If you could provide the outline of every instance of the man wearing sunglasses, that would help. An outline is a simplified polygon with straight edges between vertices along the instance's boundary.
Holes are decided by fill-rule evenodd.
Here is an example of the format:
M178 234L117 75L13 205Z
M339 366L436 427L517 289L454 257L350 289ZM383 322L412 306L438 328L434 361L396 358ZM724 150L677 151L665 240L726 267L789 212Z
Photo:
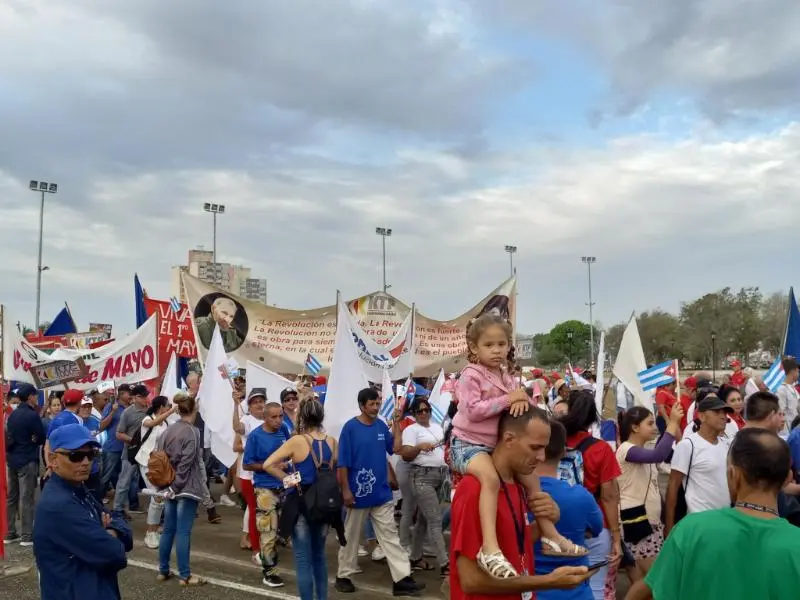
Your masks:
M83 425L75 423L58 427L49 438L49 463L52 469L51 479L43 490L36 512L33 531L34 551L40 576L41 600L73 600L90 597L97 600L117 600L121 598L117 578L117 573L127 565L126 553L133 548L132 534L123 519L112 517L86 488L85 483L89 478L93 461L99 451L99 444Z

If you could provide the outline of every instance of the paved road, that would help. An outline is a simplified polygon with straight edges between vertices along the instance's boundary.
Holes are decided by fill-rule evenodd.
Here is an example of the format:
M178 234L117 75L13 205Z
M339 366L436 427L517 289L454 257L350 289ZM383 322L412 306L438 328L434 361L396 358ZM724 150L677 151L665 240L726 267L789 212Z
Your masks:
M296 580L291 549L283 549L280 554L280 566L287 585L277 590L266 588L261 582L260 569L250 562L250 552L239 550L242 513L239 509L219 508L224 522L218 526L207 523L204 514L198 519L193 530L191 559L193 572L207 579L211 585L189 590L180 588L176 580L164 583L156 583L157 551L144 547L144 515L137 515L131 524L135 534L135 546L129 557L129 566L121 573L120 583L123 599L172 600L179 591L181 600L218 600L223 593L226 600L239 600L263 597L285 600L297 598ZM334 600L384 600L392 596L388 567L384 564L372 562L369 557L360 558L360 565L365 573L352 577L359 593L355 596L340 594L333 589L337 546L334 535L330 535L328 542L328 563L331 576L329 594ZM18 600L39 600L37 575L30 550L11 545L5 565L13 567L31 567L27 573L4 578L0 577L0 598ZM427 584L423 598L441 600L444 596L441 590L441 580L435 572L415 573L415 578ZM619 599L623 597L626 586L623 580L619 590Z

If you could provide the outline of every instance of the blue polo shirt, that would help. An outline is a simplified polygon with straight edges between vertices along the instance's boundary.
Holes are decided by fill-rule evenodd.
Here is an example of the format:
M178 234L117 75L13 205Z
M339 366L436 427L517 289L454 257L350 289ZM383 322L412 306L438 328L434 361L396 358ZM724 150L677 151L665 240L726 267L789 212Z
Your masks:
M255 429L248 435L243 458L243 465L256 464L261 464L285 442L288 438L285 428L281 427L277 432L266 432L262 426ZM283 487L283 482L265 472L253 472L253 488L267 488L274 489Z
M6 425L8 444L6 458L7 463L10 468L17 470L31 463L38 464L39 456L39 448L45 443L46 435L41 419L33 407L23 402L8 418Z
M109 426L103 431L107 432L107 437L102 449L105 452L111 452L122 453L124 447L124 443L116 438L117 425L125 408L116 401L115 402L107 404L103 411L102 416L104 420L113 409L114 413Z

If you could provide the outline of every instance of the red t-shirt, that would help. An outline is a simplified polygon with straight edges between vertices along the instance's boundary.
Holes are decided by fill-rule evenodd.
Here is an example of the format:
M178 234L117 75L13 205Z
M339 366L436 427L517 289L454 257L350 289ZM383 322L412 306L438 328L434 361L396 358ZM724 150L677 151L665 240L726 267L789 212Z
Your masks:
M744 373L740 371L735 371L731 376L730 381L731 385L738 387L742 386L746 383L746 379Z
M681 420L681 424L680 426L681 432L685 430L688 424L687 417L689 409L693 401L692 396L685 394L681 394L680 402L684 412L684 414Z
M520 600L520 594L492 595L465 594L460 587L457 565L458 556L462 555L474 562L482 545L482 538L479 511L480 484L475 477L468 475L461 480L451 506L450 593L451 600ZM505 484L515 515L511 513L506 496L502 489L498 493L496 530L500 548L504 555L520 574L524 571L531 575L535 573L534 568L533 546L529 525L524 526L524 539L525 557L520 556L514 517L520 525L523 519L526 524L528 508L522 501L519 484Z
M676 401L676 397L664 388L658 390L655 397L655 401L656 405L662 405L666 407L666 413L668 417L671 412L672 407Z
M584 487L597 498L600 486L617 478L621 475L621 470L614 451L606 441L599 440L582 453L584 468ZM592 434L583 431L567 438L566 443L567 447L574 448ZM609 528L608 522L604 512L604 528ZM602 511L604 507L598 502Z

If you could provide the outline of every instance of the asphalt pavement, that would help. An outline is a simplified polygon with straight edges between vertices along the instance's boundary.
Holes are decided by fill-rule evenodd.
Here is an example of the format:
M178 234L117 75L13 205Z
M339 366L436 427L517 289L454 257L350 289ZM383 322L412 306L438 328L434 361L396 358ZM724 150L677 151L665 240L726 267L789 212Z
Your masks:
M206 579L209 583L205 587L191 589L181 588L175 579L162 583L156 582L157 566L157 551L144 546L145 515L135 515L131 523L135 538L135 547L129 555L128 567L119 574L122 599L174 600L174 594L179 593L181 599L194 600L217 599L223 595L228 600L263 597L284 600L298 598L292 550L288 548L281 548L279 568L287 585L276 590L263 585L260 569L251 562L252 552L239 549L243 512L238 508L219 507L223 522L217 525L210 524L202 510L195 524L192 535L191 565L193 573ZM355 595L337 593L333 587L336 570L336 553L338 545L332 532L328 537L327 552L329 575L329 597L338 600L383 600L392 597L392 584L387 564L372 561L370 557L359 557L359 563L364 572L351 577L358 591ZM31 549L12 545L8 549L6 561L0 563L0 569L6 567L8 574L4 576L0 573L0 599L27 600L39 600L37 573ZM440 600L445 597L438 571L413 573L416 579L427 584L422 598ZM619 589L619 599L623 597L625 586L623 581ZM142 505L146 506L148 498L142 496ZM177 571L173 555L172 570Z

